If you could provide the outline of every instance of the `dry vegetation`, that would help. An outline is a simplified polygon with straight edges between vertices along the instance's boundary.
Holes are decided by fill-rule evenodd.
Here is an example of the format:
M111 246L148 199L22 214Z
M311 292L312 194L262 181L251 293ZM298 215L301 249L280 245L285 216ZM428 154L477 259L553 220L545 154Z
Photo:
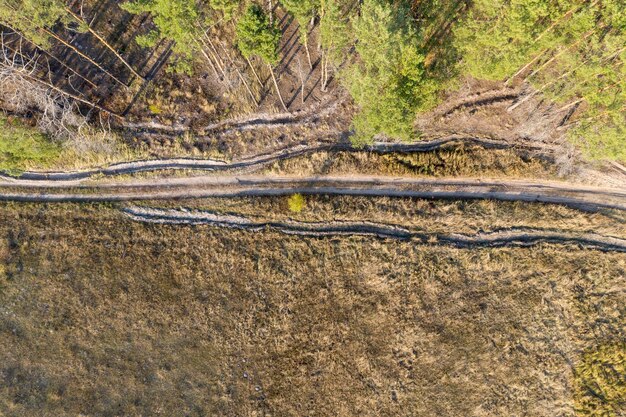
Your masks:
M404 153L400 152L381 153L355 150L351 151L313 151L304 155L227 171L219 170L213 171L186 169L163 169L104 177L92 177L93 182L118 182L122 180L137 178L163 178L222 175L226 172L237 173L255 173L273 175L295 175L299 176L363 174L414 177L444 177L448 176L498 178L553 179L562 179L555 167L546 160L526 152L511 150L491 150L470 146L460 146L428 152Z
M2 37L0 41L0 124L2 130L0 137L0 169L6 171L15 171L46 168L67 169L88 166L94 166L136 158L145 155L139 146L132 149L119 141L115 133L101 119L99 124L89 122L89 118L82 113L77 104L49 83L38 81L35 76L37 72L37 59L25 60L21 54L22 60L8 54ZM14 115L30 116L26 118L19 118Z
M322 174L327 175L352 173L407 176L467 176L529 178L549 179L558 176L555 167L546 161L511 150L487 150L477 147L462 147L455 149L445 149L432 152L402 153L383 154L363 152L319 152L274 163L267 171L273 174L290 174L307 175Z
M379 223L397 224L419 230L435 233L451 233L474 234L480 231L491 231L513 228L521 229L526 228L580 232L593 232L620 237L626 235L626 216L623 212L610 210L596 213L588 213L558 205L538 204L519 202L499 202L487 200L427 200L384 197L320 196L306 196L304 207L297 214L289 210L289 197L279 198L258 197L250 198L208 198L182 201L146 202L138 204L143 206L197 210L207 210L215 213L240 215L259 221L269 221L280 220L286 217L302 222L347 221L355 221L366 220Z
M531 248L463 250L367 238L302 239L267 231L256 233L200 227L179 227L137 224L125 219L115 208L99 205L0 205L0 376L0 414L9 416L228 415L300 416L305 415L422 415L426 416L549 415L572 416L588 403L589 387L606 386L593 365L624 357L615 348L626 336L625 255L579 250L574 247L543 245ZM623 236L623 220L607 214L585 214L562 208L515 204L426 202L406 200L308 198L300 218L394 213L394 221L426 222L438 218L449 225L466 220L458 229L481 227L494 218L519 220L524 211L530 222L588 228ZM288 215L287 200L223 200L222 210ZM612 415L624 414L621 385L612 384L611 399ZM218 200L207 200L203 205L217 208Z

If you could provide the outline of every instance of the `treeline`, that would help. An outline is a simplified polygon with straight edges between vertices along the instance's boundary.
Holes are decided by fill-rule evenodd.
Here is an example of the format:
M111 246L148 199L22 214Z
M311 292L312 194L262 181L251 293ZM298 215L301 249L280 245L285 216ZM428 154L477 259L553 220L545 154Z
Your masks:
M277 83L274 70L281 59L279 52L282 35L275 17L277 6L294 16L299 26L300 39L306 53L309 72L314 70L310 48L316 48L319 56L320 89L326 92L332 78L337 79L347 88L360 110L354 121L355 143L367 143L378 134L408 140L412 134L412 121L416 112L431 107L436 101L437 93L441 88L440 80L429 69L434 61L429 62L425 35L428 30L427 23L417 24L414 5L408 1L365 0L361 2L352 0L312 0L252 1L208 0L197 2L185 0L131 0L120 4L123 9L134 14L149 13L156 29L135 39L143 47L152 47L163 39L171 40L175 53L174 66L177 70L191 73L196 58L204 57L217 72L230 64L222 59L223 54L207 35L210 28L221 27L236 34L235 45L242 58L246 60L255 79L261 81L250 61L252 57L260 58L269 68L274 87L282 105L286 107ZM56 24L67 24L78 21L81 30L92 30L60 0L0 0L3 7L0 21L13 28L45 50L51 38L60 39L51 29ZM252 100L256 101L249 79L237 71Z
M585 109L585 114L566 123L572 139L582 145L590 156L626 159L624 140L626 133L626 68L626 17L623 0L466 0L451 2L436 0L245 0L205 0L194 2L187 0L128 0L120 6L132 14L149 13L157 29L136 39L139 44L149 48L165 38L173 43L176 54L174 66L179 70L191 73L195 59L204 59L216 73L226 78L226 67L232 67L247 90L251 100L258 104L252 83L263 84L251 60L260 59L268 68L274 88L283 107L287 109L279 88L275 71L282 58L280 50L282 34L278 26L277 7L292 15L298 24L300 41L304 48L309 71L319 71L321 80L319 88L326 92L332 79L336 79L350 94L359 110L353 121L355 144L366 144L378 136L408 140L416 137L412 124L416 114L436 106L441 93L465 75L512 84L527 81L536 88L510 110L540 93L558 103L565 119L577 109ZM58 38L51 29L56 24L78 23L79 29L92 31L62 0L0 0L0 22L15 29L44 49L51 38ZM234 58L209 33L220 30L234 35L230 40L239 56ZM311 58L313 47L320 60L315 64Z
M626 3L622 0L533 0L475 0L473 6L461 24L456 28L454 45L463 56L461 71L477 78L496 80L503 80L507 83L526 81L534 85L535 91L512 107L511 110L536 95L543 94L559 104L558 110L566 116L581 105L585 114L570 124L570 136L591 158L606 158L626 160L626 36Z

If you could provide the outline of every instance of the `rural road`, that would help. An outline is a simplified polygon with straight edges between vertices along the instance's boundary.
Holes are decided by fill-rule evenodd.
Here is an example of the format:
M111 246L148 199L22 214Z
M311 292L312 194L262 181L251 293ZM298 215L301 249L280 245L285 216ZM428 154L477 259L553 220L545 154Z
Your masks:
M0 200L31 202L98 202L176 199L213 197L264 196L277 196L297 193L310 194L431 198L436 199L485 199L560 204L588 210L613 209L626 210L626 188L613 188L574 184L564 182L499 179L465 178L420 178L365 175L327 176L305 176L238 175L232 174L176 178L133 179L119 182L83 184L74 180L51 179L47 180L0 179Z

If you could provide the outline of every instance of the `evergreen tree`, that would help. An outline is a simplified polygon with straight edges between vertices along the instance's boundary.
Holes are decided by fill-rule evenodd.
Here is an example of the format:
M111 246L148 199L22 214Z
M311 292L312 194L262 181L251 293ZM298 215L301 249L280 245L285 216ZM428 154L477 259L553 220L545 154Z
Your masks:
M587 3L571 0L509 0L476 0L467 17L455 32L455 44L463 56L461 69L474 77L495 80L508 80L522 79L531 83L536 90L508 108L512 110L538 94L543 94L562 105L562 112L584 102L586 113L570 133L572 140L579 144L588 156L595 158L626 158L626 142L624 112L626 101L625 67L626 61L626 17L623 0L593 0Z
M345 52L350 42L350 31L347 20L343 16L341 5L338 0L322 0L321 5L320 32L320 43L322 50L321 70L322 74L321 89L325 92L329 79L330 65L336 68L340 65L345 56Z
M230 21L235 15L239 8L242 3L237 0L209 0L209 4L211 8L222 13L222 15L225 21Z
M417 111L431 106L436 98L437 83L427 77L424 61L424 54L420 47L420 40L410 18L410 11L408 7L377 0L364 0L360 16L354 23L354 31L358 40L356 47L359 57L359 61L346 70L343 75L344 81L353 98L360 109L353 122L356 134L353 140L355 144L362 145L371 141L375 135L380 134L407 140L412 136L412 122Z
M51 27L58 22L67 23L72 20L65 7L64 3L60 0L0 0L0 22L19 31L28 39L46 48L49 43L49 35L42 29Z
M275 23L270 23L267 15L259 5L252 3L241 17L237 23L236 31L237 35L237 46L244 57L248 59L255 55L260 57L268 66L279 98L284 109L288 110L282 97L274 72L274 66L280 62L280 56L278 52L280 43L281 33Z
M146 35L139 36L136 40L138 44L145 47L153 47L160 39L165 38L175 42L174 50L183 58L177 62L177 69L186 72L191 72L190 63L197 48L197 27L200 13L194 2L186 0L137 0L120 5L124 9L133 14L150 13L157 28Z

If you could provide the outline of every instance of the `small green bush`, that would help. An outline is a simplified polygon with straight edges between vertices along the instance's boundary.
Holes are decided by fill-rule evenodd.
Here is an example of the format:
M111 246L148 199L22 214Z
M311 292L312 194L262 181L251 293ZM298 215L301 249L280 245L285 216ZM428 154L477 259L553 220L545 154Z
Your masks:
M294 213L299 213L304 209L306 205L306 201L304 196L303 195L298 193L299 194L294 194L289 197L288 202L288 206L290 211Z
M61 153L61 145L52 142L36 129L25 126L16 120L9 121L6 117L0 115L0 170L11 173L15 173L28 168L34 165L44 167L48 166L58 159Z

